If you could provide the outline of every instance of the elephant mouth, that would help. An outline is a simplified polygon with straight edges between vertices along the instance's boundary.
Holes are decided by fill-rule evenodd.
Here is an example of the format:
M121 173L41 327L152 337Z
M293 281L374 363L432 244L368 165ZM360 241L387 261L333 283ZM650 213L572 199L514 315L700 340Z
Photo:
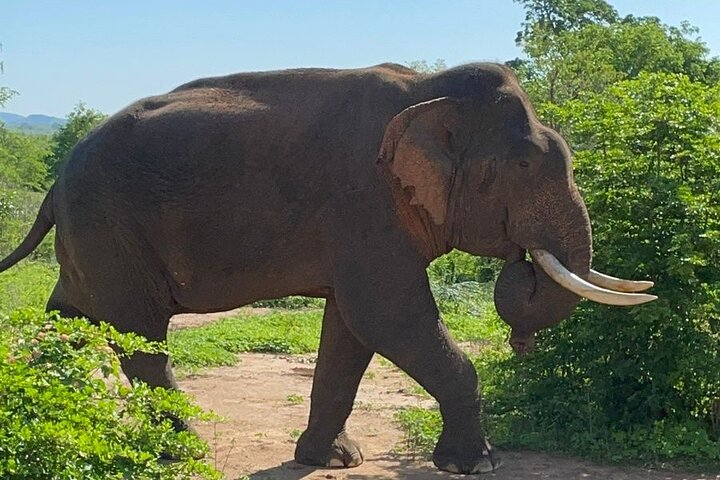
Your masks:
M516 355L521 357L526 355L530 353L534 350L534 346L535 342L534 335L531 335L526 337L521 337L511 336L509 343L513 351Z

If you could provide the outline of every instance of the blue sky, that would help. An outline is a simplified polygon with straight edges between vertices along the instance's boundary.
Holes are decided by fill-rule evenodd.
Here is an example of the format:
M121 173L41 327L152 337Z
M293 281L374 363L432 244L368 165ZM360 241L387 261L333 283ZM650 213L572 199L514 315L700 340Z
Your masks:
M121 1L77 0L28 0L3 2L0 35L5 72L0 77L0 84L21 92L2 109L19 114L42 113L64 117L79 101L110 114L138 98L166 91L182 83L198 77L242 71L277 69L302 66L359 67L390 61L404 63L414 60L443 58L449 66L475 60L504 61L521 55L513 40L525 13L520 6L509 0L367 0L337 1L303 0L195 0L129 0ZM653 15L674 26L686 19L700 28L700 34L714 55L720 55L720 32L716 29L720 13L720 2L713 0L609 0L622 14Z

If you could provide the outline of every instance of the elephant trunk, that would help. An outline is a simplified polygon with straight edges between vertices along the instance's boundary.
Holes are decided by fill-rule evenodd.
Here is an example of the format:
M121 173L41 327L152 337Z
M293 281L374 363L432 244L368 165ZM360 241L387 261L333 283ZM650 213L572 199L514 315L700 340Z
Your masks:
M596 302L614 305L636 305L657 299L654 295L638 293L654 285L649 281L630 281L608 276L590 269L592 253L589 220L584 228L577 228L562 239L566 240L553 248L557 255L543 249L529 249L534 262L525 261L525 252L508 259L501 272L495 286L495 304L500 317L512 327L511 345L516 352L522 354L532 350L534 343L534 332L557 323L571 314L582 296Z
M494 297L496 308L501 318L512 327L510 343L516 352L522 354L532 350L534 342L534 333L541 329L555 324L572 314L581 297L562 286L550 277L537 261L531 262L525 259L525 254L507 261L503 267L496 283ZM548 251L571 272L581 278L589 278L592 253L591 229L583 204L574 221L564 222L565 231L559 230L560 236L555 235L556 241L551 241L548 236L542 247Z

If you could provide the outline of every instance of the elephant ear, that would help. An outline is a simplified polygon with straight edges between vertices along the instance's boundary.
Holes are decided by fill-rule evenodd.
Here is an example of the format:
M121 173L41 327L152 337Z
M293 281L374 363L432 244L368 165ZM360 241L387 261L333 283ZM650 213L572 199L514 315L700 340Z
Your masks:
M393 176L399 180L402 188L411 193L411 205L420 205L426 210L435 224L440 225L444 223L448 205L448 198L455 167L451 143L459 124L459 101L449 97L443 97L414 105L397 114L387 126L381 147L378 161L386 165Z

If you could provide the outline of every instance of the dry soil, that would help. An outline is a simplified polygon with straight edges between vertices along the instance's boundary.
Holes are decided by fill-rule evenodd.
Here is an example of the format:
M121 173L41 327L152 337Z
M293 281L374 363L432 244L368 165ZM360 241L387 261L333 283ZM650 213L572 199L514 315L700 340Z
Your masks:
M402 441L402 433L393 422L393 413L405 405L432 406L434 401L417 395L411 380L401 372L386 362L374 359L361 384L355 407L347 425L351 436L360 442L366 459L361 466L351 469L320 469L298 465L292 460L295 440L306 425L314 364L314 356L291 356L243 353L237 366L212 369L201 375L187 378L180 382L181 386L196 398L201 406L211 409L225 418L223 422L198 426L199 433L209 442L212 452L211 461L232 480L246 475L255 480L342 479L346 480L363 479L467 479L471 477L440 472L429 461L407 454L399 454L395 451ZM556 480L720 480L720 473L690 474L676 471L595 465L583 460L529 452L500 451L503 465L496 473L482 475L485 480L551 479ZM182 315L173 319L173 328L199 325L223 316Z

